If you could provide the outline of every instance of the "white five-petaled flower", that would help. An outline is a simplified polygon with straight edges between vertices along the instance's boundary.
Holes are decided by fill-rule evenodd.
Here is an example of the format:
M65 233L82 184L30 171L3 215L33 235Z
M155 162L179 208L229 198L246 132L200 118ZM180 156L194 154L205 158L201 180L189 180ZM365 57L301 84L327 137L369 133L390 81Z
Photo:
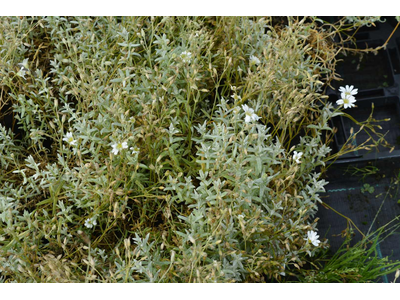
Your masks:
M185 51L181 53L180 56L183 62L189 62L191 58L192 55L191 52Z
M320 242L318 239L319 237L315 231L308 231L307 234L307 238L305 238L306 241L313 244L314 246L318 247Z
M132 152L132 154L136 154L139 153L140 149L137 147L130 147L130 149Z
M236 102L240 100L241 100L241 96L236 94L235 92L235 94L231 96L235 101Z
M344 109L350 108L355 106L355 104L356 100L354 96L348 96L347 98L343 98L336 101L336 104L339 105L344 105Z
M64 138L63 137L63 141L64 141L70 144L71 145L76 145L77 141L73 138L73 136L71 132L68 132Z
M114 144L113 143L112 148L113 148L111 152L115 155L117 155L119 151L122 151L120 150L128 148L127 142L118 142Z
M93 217L85 220L85 224L84 225L88 228L92 228L97 225L97 222L95 217Z
M260 61L256 56L252 55L250 57L250 65L254 65L252 64L259 65L260 63Z
M300 160L303 154L304 153L300 152L294 151L293 158L296 162L297 163L301 163L301 162Z
M253 109L248 107L245 103L242 107L245 112L245 122L248 123L252 121L256 121L261 118L255 114Z
M344 98L348 98L349 96L353 96L357 94L358 93L358 89L354 89L354 87L353 85L349 86L347 85L344 87L339 87L339 91L341 92L341 97Z

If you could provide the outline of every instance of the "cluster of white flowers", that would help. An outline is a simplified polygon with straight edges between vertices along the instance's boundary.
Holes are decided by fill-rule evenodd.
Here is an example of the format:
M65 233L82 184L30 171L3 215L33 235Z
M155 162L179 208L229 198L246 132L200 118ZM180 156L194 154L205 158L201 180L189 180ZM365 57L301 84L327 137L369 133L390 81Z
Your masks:
M255 114L253 109L248 107L245 103L242 107L245 112L245 122L248 123L252 121L256 121L260 119L260 117Z
M86 219L85 222L85 227L90 228L92 228L97 225L96 217L91 217L93 218Z
M116 155L121 151L128 148L128 145L126 141L122 142L117 142L111 145L112 149L111 152L115 155ZM67 142L69 145L74 146L77 144L77 140L74 139L72 132L68 132L63 139L63 141ZM132 154L136 154L139 153L140 149L141 148L135 147L130 147L130 149L132 152Z
M183 62L190 62L190 58L191 60L192 53L187 51L185 51L181 53L180 56Z
M295 162L297 163L301 163L301 162L300 160L303 154L304 153L300 152L294 151L293 154L294 152L293 156L293 160L297 161Z
M308 231L307 234L307 238L303 239L305 240L309 243L310 243L317 247L319 246L320 241L318 240L319 236L315 231Z
M339 87L339 91L341 92L341 99L340 99L335 102L339 105L344 105L344 107L345 109L350 108L356 106L353 104L357 101L356 100L354 96L355 95L358 93L358 89L354 89L354 87L353 85L349 86L347 85L344 87Z

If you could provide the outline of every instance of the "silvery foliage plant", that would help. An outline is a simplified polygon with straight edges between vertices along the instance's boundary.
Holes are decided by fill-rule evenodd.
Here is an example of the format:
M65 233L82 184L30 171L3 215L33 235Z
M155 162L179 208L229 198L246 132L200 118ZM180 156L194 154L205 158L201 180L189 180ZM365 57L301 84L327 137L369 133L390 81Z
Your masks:
M319 196L327 182L319 179L320 174L303 171L311 170L322 161L331 150L327 147L318 148L320 138L303 137L296 149L304 151L305 156L301 164L296 163L280 143L269 134L270 128L258 122L246 124L244 111L229 105L223 98L216 113L215 121L209 127L205 122L196 128L199 134L198 142L197 162L201 167L196 178L198 182L197 187L192 184L193 179L189 177L169 178L166 190L174 191L175 195L169 201L174 202L185 202L192 210L189 216L179 216L186 224L186 230L179 233L185 257L190 257L195 262L183 261L178 270L182 273L193 273L202 278L216 281L225 280L241 281L249 271L255 276L264 272L276 275L284 274L286 266L301 266L303 254L314 255L318 249L311 244L304 242L303 236L317 225L311 220L317 209L317 203L321 201ZM333 114L332 107L326 107L326 117ZM321 128L330 129L324 124Z
M0 23L0 91L8 109L0 112L12 118L14 125L0 126L0 281L35 282L224 282L281 280L302 271L303 266L328 245L326 240L318 241L317 205L327 183L316 170L324 167L331 150L325 135L332 132L328 121L342 112L324 99L320 78L334 75L332 62L338 52L336 48L310 42L318 32L318 41L332 39L329 31L319 31L314 21L307 23L289 18L288 26L273 28L271 18L226 17L154 17L66 17L4 17Z

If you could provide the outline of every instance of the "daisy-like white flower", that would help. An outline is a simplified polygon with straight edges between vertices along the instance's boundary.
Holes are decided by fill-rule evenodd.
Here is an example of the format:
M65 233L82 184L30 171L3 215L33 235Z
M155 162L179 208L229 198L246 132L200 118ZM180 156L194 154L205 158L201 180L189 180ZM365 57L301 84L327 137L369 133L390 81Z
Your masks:
M235 92L235 94L231 96L235 101L236 102L240 100L241 100L241 96L236 94Z
M91 217L93 218L86 219L85 222L85 227L90 228L92 228L97 225L96 217Z
M260 60L256 57L257 56L251 55L249 61L250 59L250 65L258 65L260 64Z
M71 145L76 145L77 141L73 138L73 134L70 132L69 131L63 139L63 141L64 141L70 144Z
M305 238L306 241L313 244L314 246L318 247L320 242L318 239L319 237L315 231L308 231L307 234L307 238Z
M336 101L336 104L339 105L344 105L344 107L345 109L350 108L355 106L355 104L356 100L354 96L348 96L345 98L343 98ZM342 94L343 96L343 93Z
M350 95L351 97L352 95L354 99L354 94L355 96L358 92L358 89L354 89L354 87L353 85L349 86L347 85L344 87L339 87L339 91L341 92L341 98L343 99L348 98L346 99L351 99Z
M185 51L181 53L180 56L183 62L189 62L191 58L192 54L191 52Z
M117 155L119 151L122 151L120 150L128 148L127 142L118 142L114 144L113 143L112 148L113 148L111 152L115 155Z
M294 161L295 159L296 163L301 163L301 162L300 160L303 154L304 153L300 152L294 151L293 158Z
M252 121L256 121L261 118L255 114L253 109L248 107L245 103L242 107L245 112L245 122L248 123Z
M136 154L139 153L140 149L137 147L130 147L130 149L132 152L132 154Z

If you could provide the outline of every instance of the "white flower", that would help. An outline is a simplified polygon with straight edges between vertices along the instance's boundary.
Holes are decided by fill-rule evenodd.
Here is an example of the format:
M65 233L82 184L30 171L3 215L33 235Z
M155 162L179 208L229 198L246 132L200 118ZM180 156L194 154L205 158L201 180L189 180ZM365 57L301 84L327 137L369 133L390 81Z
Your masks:
M344 107L345 109L350 108L355 106L354 104L356 101L354 96L347 96L347 98L343 98L336 101L336 104L339 105L344 105Z
M357 94L358 93L358 89L354 89L354 87L353 85L349 86L347 85L344 87L339 87L339 92L340 90L342 99L346 99L344 98L351 99L349 96L353 96Z
M96 217L92 217L94 218L90 218L85 220L85 224L84 225L88 228L92 228L97 225Z
M300 152L294 151L293 158L296 162L297 163L301 163L301 162L300 160L303 154L304 153Z
M112 148L113 148L111 152L115 155L117 155L119 151L122 151L120 150L128 148L127 142L119 142L114 144L113 143Z
M315 231L308 231L307 234L307 238L305 238L306 241L313 244L314 246L318 247L320 242L318 239L319 237Z
M189 62L191 58L192 55L191 52L189 52L185 51L181 53L180 56L183 62Z
M132 154L136 154L139 153L140 149L137 147L130 147L130 149L132 152Z
M254 65L252 64L259 65L260 63L260 61L256 56L252 55L250 57L250 65Z
M249 108L246 104L244 105L242 105L242 107L245 112L246 117L245 118L245 122L248 123L252 121L256 121L261 118L259 117L255 114L253 109Z
M240 100L241 100L241 96L236 94L235 92L235 94L231 96L235 101L236 102Z
M76 145L77 141L73 138L73 136L71 132L69 132L65 135L67 136L63 138L63 142L64 141L70 144L71 145Z

